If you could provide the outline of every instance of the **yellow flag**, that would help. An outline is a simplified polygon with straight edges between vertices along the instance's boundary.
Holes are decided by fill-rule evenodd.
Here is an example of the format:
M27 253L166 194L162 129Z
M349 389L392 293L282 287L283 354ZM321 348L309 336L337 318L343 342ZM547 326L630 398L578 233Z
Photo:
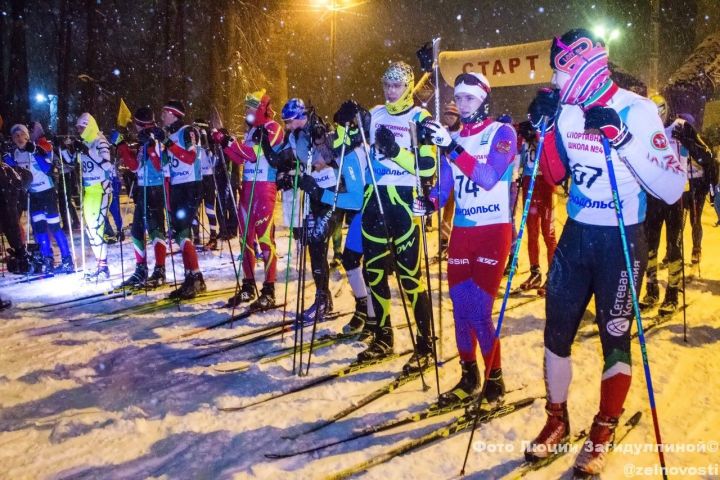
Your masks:
M128 123L132 120L132 115L129 109L121 97L119 109L117 117L117 125L120 127L126 127Z

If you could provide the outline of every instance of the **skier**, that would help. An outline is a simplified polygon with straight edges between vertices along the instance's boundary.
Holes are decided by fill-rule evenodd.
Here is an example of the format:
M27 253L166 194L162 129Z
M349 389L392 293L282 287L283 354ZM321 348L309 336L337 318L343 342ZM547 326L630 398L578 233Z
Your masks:
M646 191L668 203L674 203L680 197L685 179L683 166L670 148L655 106L650 100L618 87L609 77L607 51L601 42L585 29L573 29L551 42L550 62L554 72L552 82L559 90L540 90L531 107L537 114L554 122L555 128L545 139L546 156L541 159L542 178L557 185L571 172L572 179L567 207L568 217L551 264L547 286L544 369L547 398L547 421L540 433L528 446L525 453L527 460L534 461L545 457L567 442L570 432L567 403L571 372L571 346L589 300L595 295L596 315L604 359L599 408L584 446L576 457L575 468L579 474L596 474L602 470L630 386L631 374L630 345L633 310L627 281L641 282L647 260L647 246L643 229ZM601 141L603 135L609 142L627 240L633 265L632 279L628 278L606 159Z
M684 209L688 211L691 225L692 237L691 266L698 268L701 256L703 231L702 226L702 213L706 197L713 185L717 184L718 172L710 149L697 132L694 126L694 118L689 114L678 114L679 120L671 135L679 141L681 145L687 149L689 154L688 173L689 189L683 195L682 202Z
M656 305L659 300L659 289L657 276L658 264L658 248L660 243L662 227L664 222L666 229L666 255L665 260L668 270L668 280L664 299L658 311L662 314L674 313L678 306L678 293L681 289L682 265L682 251L681 246L683 222L683 209L681 200L669 205L652 196L648 196L645 226L648 245L648 261L646 275L646 293L641 303L642 309L647 309ZM666 136L670 147L683 165L687 166L688 158L688 149L681 145L673 135L673 131L678 127L682 128L682 120L671 118L665 97L659 95L655 95L650 98L656 104L659 116L664 123Z
M6 154L4 160L9 166L22 168L32 173L32 181L28 187L29 203L29 209L28 214L31 220L34 237L39 246L43 261L37 273L55 273L74 273L74 264L67 239L60 225L57 194L51 172L53 165L52 145L43 137L39 137L37 143L30 141L28 128L21 124L17 124L12 127L10 132L15 146L14 150ZM53 252L49 233L53 236L61 254L61 264L55 269Z
M350 320L342 329L345 334L359 333L358 341L371 342L377 329L377 323L373 303L368 297L367 272L361 263L363 259L362 220L361 210L363 197L366 186L368 161L357 120L357 114L360 113L364 131L370 131L370 113L351 99L342 104L334 116L337 131L333 145L337 157L345 142L346 154L345 161L348 166L343 176L353 180L356 175L361 181L345 181L338 198L338 206L344 209L349 220L349 224L342 256L342 265L345 271L355 299L355 310ZM359 205L354 204L354 199L361 198Z
M414 74L411 67L403 62L393 62L387 69L381 78L386 103L371 110L369 141L371 147L369 168L373 170L380 199L383 203L384 219L381 215L373 183L367 182L362 213L363 248L366 271L369 276L374 311L378 319L375 336L367 349L358 355L359 362L379 358L392 354L394 341L390 315L390 292L388 276L396 269L403 288L413 312L418 331L415 351L403 368L403 372L409 374L433 364L433 344L430 327L430 300L420 273L420 226L418 218L414 217L412 208L416 197L417 176L427 178L435 174L436 166L432 145L424 145L419 149L418 172L415 167L417 161L410 149L411 145L409 122L421 122L431 116L427 110L413 105ZM393 255L397 264L389 263Z
M302 214L300 206L300 195L294 190L295 178L306 167L310 149L310 125L308 112L303 101L298 98L291 98L283 107L281 115L282 119L285 124L285 132L283 141L277 152L271 149L263 152L274 162L278 169L276 183L281 192L283 219L284 225L294 229L293 235L295 239L300 240L300 230L302 219Z
M527 245L530 264L530 277L520 285L520 290L538 289L538 294L544 296L547 280L543 283L539 259L539 235L541 231L545 243L548 268L551 264L557 244L554 225L554 217L553 198L555 186L548 182L539 181L534 184L534 190L526 222L528 238ZM527 198L529 185L536 155L537 141L537 133L530 122L522 122L519 127L519 132L524 140L521 149L522 183L523 203ZM535 123L539 121L539 117L534 119ZM530 112L531 118L534 112ZM540 171L537 176L541 176Z
M111 244L124 241L123 221L120 206L120 197L122 189L122 185L118 169L120 161L118 156L111 157L112 164L110 182L112 190L112 196L108 211L109 215L106 218L105 232L104 236L106 243ZM123 140L123 136L117 130L113 130L110 134L108 139L111 145L117 146ZM115 225L115 232L110 225L110 217L112 217Z
M112 187L110 182L113 166L110 160L110 147L108 141L99 129L96 121L92 115L86 112L80 115L76 122L76 128L81 139L72 141L68 138L61 152L64 161L71 165L76 161L80 163L82 170L83 196L83 215L90 244L97 262L95 270L85 274L86 280L98 280L102 277L109 278L110 274L107 263L107 244L104 237L105 226L108 210L112 195Z
M457 106L454 101L449 101L443 110L443 124L451 135L455 141L462 130L462 122L460 118L460 113ZM441 238L442 240L442 250L446 252L448 244L453 224L452 224L455 213L455 202L453 196L449 196L447 202L442 210Z
M218 194L216 190L215 167L216 160L207 143L208 135L207 137L206 122L199 120L195 120L195 126L200 132L200 142L197 149L201 164L203 203L208 223L210 237L204 247L209 250L216 250L218 245L218 222L216 212L216 205Z
M25 274L29 272L31 267L31 259L25 245L18 210L18 204L23 192L29 188L34 176L26 169L19 167L12 167L0 161L0 234L4 235L10 246L7 250L8 255L5 260L9 272L20 274Z
M184 103L177 100L169 100L162 109L161 120L166 135L163 141L164 147L164 157L167 161L170 178L170 192L166 207L171 220L172 239L181 248L185 277L183 283L178 289L170 293L170 299L189 299L207 290L199 265L197 253L191 237L191 225L201 201L201 183L200 160L197 155L198 132L193 128L182 123L185 113Z
M245 99L246 113L246 121L249 129L242 144L219 131L214 133L216 141L222 144L226 155L236 163L243 166L241 194L239 200L240 224L241 234L246 237L245 250L242 254L244 276L241 291L227 301L230 306L254 300L256 293L254 270L256 258L253 243L257 238L265 265L265 278L259 297L249 306L254 309L265 309L275 305L275 284L277 263L273 214L276 198L277 187L275 183L277 171L269 162L261 143L266 142L273 150L282 143L284 136L283 131L279 124L273 120L274 113L270 105L270 97L262 90L247 94ZM243 231L247 223L247 232Z
M118 146L117 150L123 164L137 175L136 186L133 191L134 208L131 232L136 262L135 272L125 281L124 286L139 288L143 287L154 288L164 284L166 280L165 260L167 252L163 187L169 174L167 167L161 165L161 147L160 140L164 138L164 132L156 124L154 114L149 107L140 107L134 112L133 123L137 133L138 145L137 152L133 153L126 142L121 142ZM146 229L153 245L155 264L152 274L148 277L148 272L145 233Z
M462 373L459 383L449 391L440 395L439 402L441 406L467 402L480 390L480 374L476 358L476 343L480 344L486 370L489 374L484 397L492 405L501 400L505 390L502 375L500 345L492 358L495 329L492 320L492 308L503 274L504 262L509 253L512 238L510 194L517 135L511 125L499 122L488 116L490 84L482 73L467 72L458 76L454 83L454 98L460 112L463 128L455 140L446 129L431 120L424 123L432 141L443 149L438 184L430 195L437 207L443 206L451 195L455 198L455 212L448 250L448 281L454 312L456 341L459 353Z

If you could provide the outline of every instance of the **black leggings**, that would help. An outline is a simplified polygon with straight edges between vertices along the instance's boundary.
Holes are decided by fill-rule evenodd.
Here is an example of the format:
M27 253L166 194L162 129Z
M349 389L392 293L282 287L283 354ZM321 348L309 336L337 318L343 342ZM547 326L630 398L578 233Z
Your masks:
M661 238L662 224L666 226L667 255L668 267L668 286L678 288L680 284L682 271L681 238L683 219L682 203L679 201L672 205L668 205L663 201L647 195L647 211L645 225L645 230L647 234L648 250L647 277L647 283L657 285L658 250Z
M616 362L630 363L630 334L634 314L625 261L618 226L599 226L584 224L569 219L564 228L550 268L547 287L546 310L546 324L544 333L545 347L561 358L570 356L572 344L584 313L591 297L595 295L596 320L599 330L607 371ZM625 227L635 279L635 286L640 285L647 263L647 243L642 223Z
M363 248L365 259L365 266L369 281L373 305L380 327L391 325L390 316L390 297L389 277L397 268L401 283L413 312L420 336L427 342L430 338L430 303L426 287L421 277L420 262L420 235L419 220L412 215L413 187L378 186L387 225L386 231L373 188L370 184L365 190L362 217ZM396 257L394 266L388 248L387 234L392 239Z

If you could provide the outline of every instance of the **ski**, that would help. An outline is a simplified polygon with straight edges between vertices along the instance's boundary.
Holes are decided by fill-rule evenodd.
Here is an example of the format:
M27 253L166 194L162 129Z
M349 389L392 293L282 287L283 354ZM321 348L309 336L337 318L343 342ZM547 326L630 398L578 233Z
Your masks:
M285 331L289 331L289 327L292 322L278 322L273 326L267 326L252 330L236 335L235 338L250 336L258 334L252 338L238 342L234 342L230 344L192 357L192 359L200 359L242 347L266 339L282 334ZM325 320L329 321L349 314L353 312L338 313L331 318ZM251 314L269 310L269 309L259 310L261 309L255 309L248 312L245 316L240 319L245 318ZM232 321L238 320L237 314ZM281 305L271 307L272 309L280 307ZM285 326L278 324L283 323ZM223 323L229 322L225 320Z
M473 415L465 414L438 428L422 436L379 454L351 467L331 475L326 479L339 480L364 472L373 467L381 464L401 455L412 452L436 441L472 428L475 419ZM528 397L488 410L481 410L477 420L477 424L484 424L498 418L506 416L529 406L540 397Z
M391 393L406 384L420 377L420 371L407 374L401 373L388 383L372 392L356 402L342 410L336 413L328 419L321 421L314 426L303 430L295 434L284 436L282 437L286 439L295 439L307 434L312 433L333 424L339 420L346 417L365 406L386 395ZM429 364L423 371L423 373L428 371L435 366ZM445 360L446 362L451 360L458 356L457 354Z
M249 404L235 407L228 407L220 408L219 410L227 412L237 411L264 403L311 388L318 385L329 382L329 381L347 376L367 368L381 364L409 354L413 351L408 350L398 354L394 354L378 359L371 360L363 362L354 362L347 366L328 374L322 375L310 381L298 386L285 391L279 392Z
M202 293L191 299L182 300L178 300L167 298L158 299L138 305L124 307L106 314L107 315L114 315L107 318L101 318L88 322L82 323L84 319L69 320L74 324L86 326L110 322L124 318L131 315L144 315L153 313L182 304L190 305L218 299L235 290L232 288L228 289L222 289L207 291Z
M583 430L574 435L570 441L566 444L558 447L554 453L549 456L534 462L525 461L502 478L506 479L516 479L521 478L531 472L537 471L553 463L570 451L579 451L588 434L588 430ZM634 427L639 423L642 413L639 411L633 415L620 427L616 428L615 439L610 451L625 438ZM593 478L589 476L577 476L574 478Z
M333 446L345 443L381 432L412 423L417 423L427 419L447 414L466 407L477 400L473 397L465 400L457 402L441 407L435 402L422 411L399 418L389 420L385 422L369 426L353 433L344 438L316 446L300 450L278 453L271 453L265 454L265 457L273 459L287 458L303 454L312 453ZM513 391L523 389L524 385L519 388L505 393L508 394ZM501 407L499 406L492 409Z

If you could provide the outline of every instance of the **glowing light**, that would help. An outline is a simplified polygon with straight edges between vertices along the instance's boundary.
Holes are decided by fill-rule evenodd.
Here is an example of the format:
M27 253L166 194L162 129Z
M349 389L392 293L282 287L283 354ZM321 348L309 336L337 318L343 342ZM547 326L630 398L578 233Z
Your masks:
M41 93L37 93L35 96L35 101L38 103L43 103L47 101L47 97L45 94Z

